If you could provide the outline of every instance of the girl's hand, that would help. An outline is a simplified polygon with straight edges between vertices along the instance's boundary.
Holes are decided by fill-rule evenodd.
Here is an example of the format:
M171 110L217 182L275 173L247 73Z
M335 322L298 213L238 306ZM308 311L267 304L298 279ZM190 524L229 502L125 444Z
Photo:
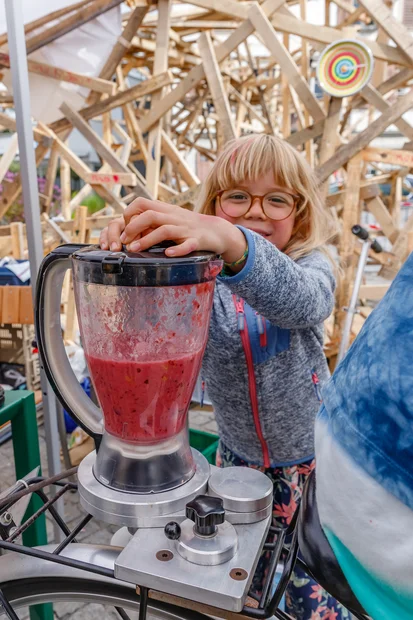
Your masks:
M173 241L178 245L167 249L165 253L169 256L183 256L195 251L207 250L221 255L225 262L231 263L239 259L243 254L246 248L246 240L242 232L232 224L221 218L195 213L182 208L157 201L153 201L138 197L125 211L124 216L113 221L106 230L102 232L100 239L102 249L120 250L123 243L130 252L143 251L166 240Z
M126 225L123 215L121 217L114 219L107 227L103 229L100 235L99 242L100 245L103 250L110 250L113 252L120 251L122 248L122 242L120 241L120 237Z

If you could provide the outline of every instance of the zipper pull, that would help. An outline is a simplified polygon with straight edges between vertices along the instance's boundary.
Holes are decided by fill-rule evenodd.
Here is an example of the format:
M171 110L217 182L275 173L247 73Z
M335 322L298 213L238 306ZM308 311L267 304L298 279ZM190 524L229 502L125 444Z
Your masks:
M257 311L256 314L256 318L258 329L260 344L261 347L265 348L267 345L267 340L266 325L265 320Z
M237 314L237 323L239 332L244 331L245 326L245 322L244 303L242 299L239 299L234 296L233 295L234 301L234 302Z

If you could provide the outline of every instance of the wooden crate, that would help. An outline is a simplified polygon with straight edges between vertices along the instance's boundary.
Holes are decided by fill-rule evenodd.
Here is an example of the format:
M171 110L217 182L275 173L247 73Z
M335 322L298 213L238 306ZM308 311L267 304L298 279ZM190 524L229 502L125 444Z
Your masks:
M0 323L7 324L18 324L25 325L34 324L34 316L32 298L32 290L30 286L0 286Z

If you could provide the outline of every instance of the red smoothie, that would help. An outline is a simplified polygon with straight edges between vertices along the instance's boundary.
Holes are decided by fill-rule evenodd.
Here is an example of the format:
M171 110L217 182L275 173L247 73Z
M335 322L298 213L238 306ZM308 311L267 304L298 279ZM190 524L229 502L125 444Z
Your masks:
M194 354L172 359L157 361L118 361L87 355L87 361L98 398L104 414L106 431L126 441L144 443L167 439L182 430L185 424L187 411L202 360L203 349Z

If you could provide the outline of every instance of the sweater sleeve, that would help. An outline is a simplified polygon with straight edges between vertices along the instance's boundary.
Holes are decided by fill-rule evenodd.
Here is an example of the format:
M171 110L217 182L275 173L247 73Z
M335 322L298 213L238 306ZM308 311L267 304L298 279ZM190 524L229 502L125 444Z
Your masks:
M219 279L228 286L233 293L241 297L253 308L271 322L282 328L303 328L315 326L323 322L332 312L334 305L335 278L329 260L320 251L315 251L307 256L295 261L280 251L272 244L258 234L239 226L247 240L249 249L247 261L242 270L233 276L220 276Z

